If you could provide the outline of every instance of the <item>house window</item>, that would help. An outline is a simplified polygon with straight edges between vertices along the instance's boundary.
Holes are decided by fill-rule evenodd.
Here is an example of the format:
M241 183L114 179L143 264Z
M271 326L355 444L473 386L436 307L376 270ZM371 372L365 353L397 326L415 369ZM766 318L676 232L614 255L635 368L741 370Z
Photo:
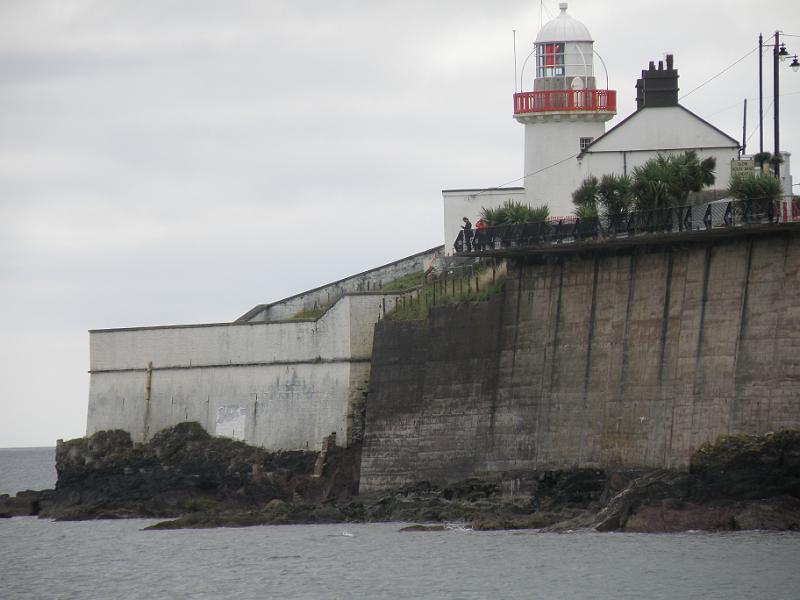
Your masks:
M581 152L585 150L592 143L594 139L593 137L581 137L580 140L580 150Z

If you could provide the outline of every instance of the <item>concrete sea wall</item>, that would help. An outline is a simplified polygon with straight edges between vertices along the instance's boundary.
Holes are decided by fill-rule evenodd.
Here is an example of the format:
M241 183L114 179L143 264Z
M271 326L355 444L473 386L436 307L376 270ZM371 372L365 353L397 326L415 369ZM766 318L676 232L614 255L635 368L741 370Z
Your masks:
M444 246L440 246L404 258L301 293L270 304L259 304L236 320L239 321L258 322L291 319L297 312L330 306L345 294L374 291L380 291L385 284L409 274L423 272L437 265L444 253Z
M239 439L270 449L320 449L324 437L336 432L337 444L346 445L363 437L363 404L369 376L374 324L393 308L402 291L381 291L385 283L436 264L443 251L440 246L267 305L259 305L232 323L163 326L96 330L90 332L90 393L86 435L105 429L126 429L136 443L149 440L157 431L184 421L198 421L209 433ZM319 318L296 319L301 310L323 309Z
M689 245L655 243L570 253L529 255L511 266L504 294L484 303L434 309L426 322L382 322L376 326L367 410L361 485L364 491L420 480L452 481L483 472L585 466L686 467L692 450L723 433L760 433L800 425L800 234L790 229L768 233L697 241Z
M130 432L134 441L146 441L159 430L186 420L199 421L210 433L244 440L271 449L308 448L318 450L324 437L335 431L342 445L352 436L353 410L359 410L368 379L373 327L386 307L392 308L396 295L358 294L343 297L317 320L220 324L93 331L90 337L91 380L87 435L99 430L120 428Z

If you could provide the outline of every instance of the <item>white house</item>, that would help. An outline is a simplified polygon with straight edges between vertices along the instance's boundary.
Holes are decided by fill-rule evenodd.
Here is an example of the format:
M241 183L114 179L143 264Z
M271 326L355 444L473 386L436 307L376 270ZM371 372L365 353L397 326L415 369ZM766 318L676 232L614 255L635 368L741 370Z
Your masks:
M637 81L637 110L590 144L579 154L577 159L582 179L591 175L599 177L606 174L630 175L634 168L661 154L678 154L688 151L695 151L701 159L708 157L716 158L716 180L713 188L725 190L729 184L731 172L731 161L738 158L739 142L715 127L678 103L678 72L674 67L672 54L666 56L666 67L661 60L657 66L651 61L648 70L642 71L642 78Z

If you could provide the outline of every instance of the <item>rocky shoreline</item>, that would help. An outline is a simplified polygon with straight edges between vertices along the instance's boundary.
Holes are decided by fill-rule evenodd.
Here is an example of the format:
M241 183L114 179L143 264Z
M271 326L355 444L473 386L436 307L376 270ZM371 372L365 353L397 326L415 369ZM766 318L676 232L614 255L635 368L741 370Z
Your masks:
M688 471L588 469L513 472L494 474L442 486L422 482L377 494L357 495L360 448L336 448L334 440L327 440L321 453L294 451L273 453L232 440L211 437L197 423L183 423L158 433L148 444L134 445L125 431L108 431L58 444L56 458L58 482L54 490L20 492L16 497L0 496L0 517L27 515L63 520L142 517L168 519L149 528L160 529L250 526L248 525L393 521L426 524L408 531L442 531L442 523L460 523L475 529L542 529L550 531L593 529L600 531L669 532L692 530L800 530L800 431L788 430L760 436L737 435L721 437L715 444L707 444L695 451Z

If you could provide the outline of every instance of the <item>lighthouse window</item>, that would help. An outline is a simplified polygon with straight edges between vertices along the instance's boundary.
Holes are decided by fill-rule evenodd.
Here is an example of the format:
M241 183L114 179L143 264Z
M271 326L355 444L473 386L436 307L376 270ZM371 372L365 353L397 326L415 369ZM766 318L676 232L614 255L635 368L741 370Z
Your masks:
M564 43L545 43L537 45L537 77L551 77L564 75Z
M583 151L593 142L594 138L592 137L580 137L580 150Z

